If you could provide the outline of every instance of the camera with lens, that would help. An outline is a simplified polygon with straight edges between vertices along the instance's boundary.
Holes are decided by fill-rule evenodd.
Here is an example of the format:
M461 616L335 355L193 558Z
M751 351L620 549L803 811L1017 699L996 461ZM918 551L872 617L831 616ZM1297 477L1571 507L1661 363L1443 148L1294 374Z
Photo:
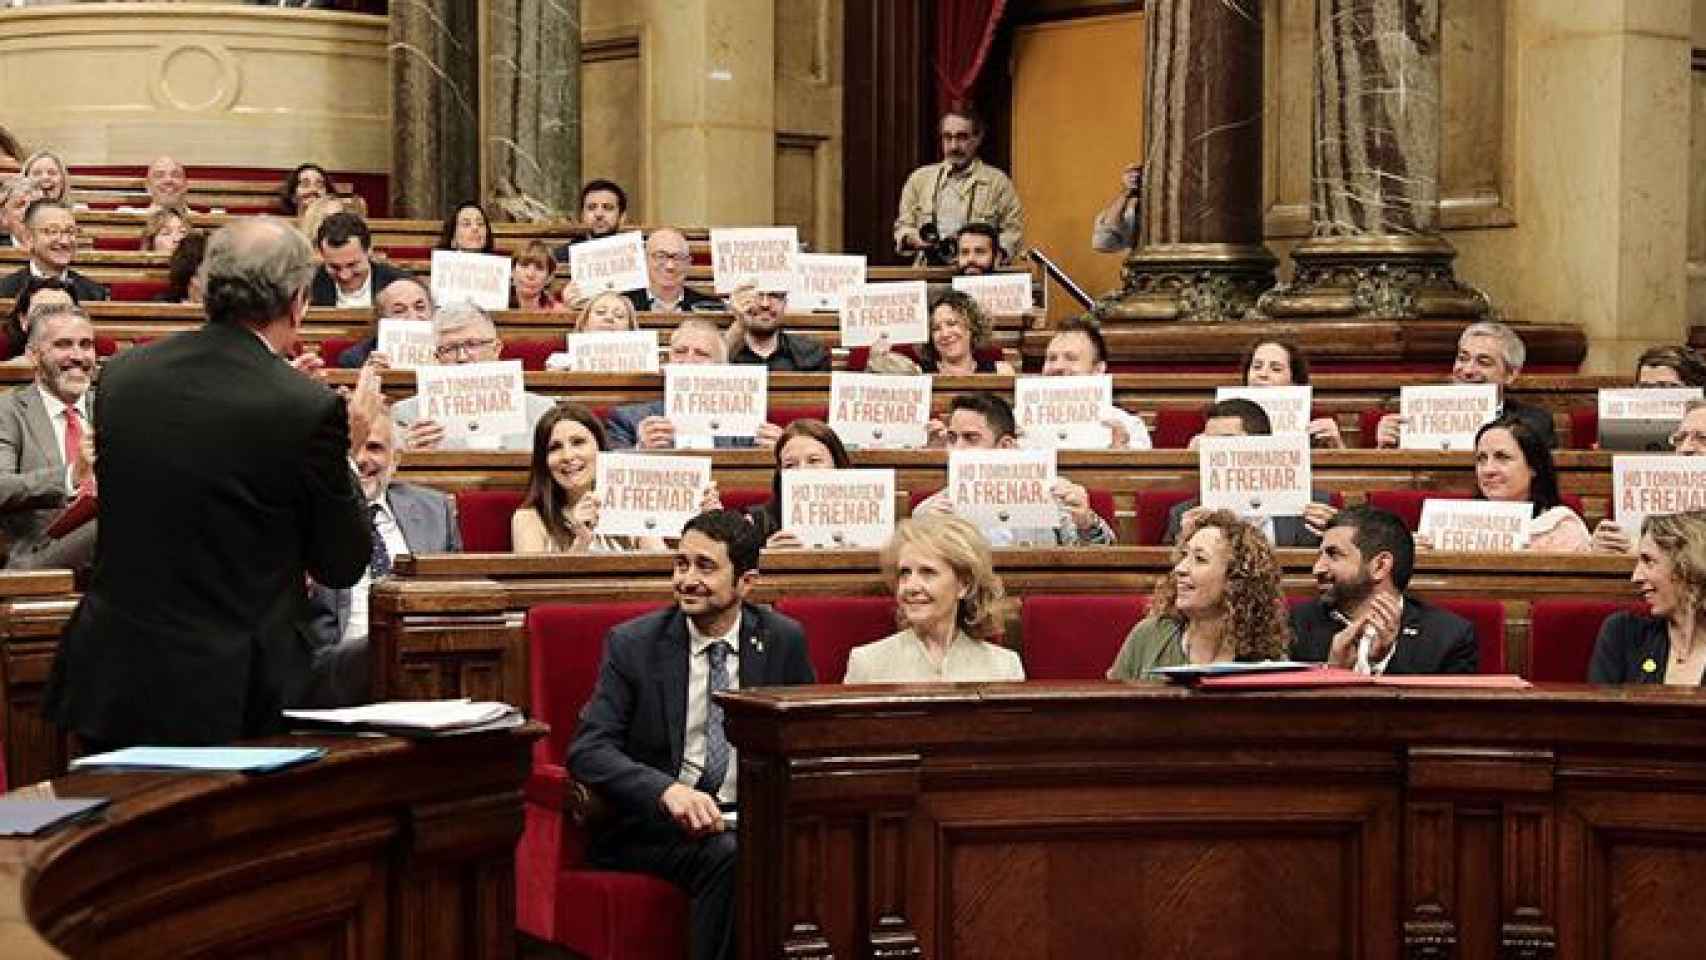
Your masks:
M924 245L923 252L927 264L935 266L950 266L956 263L958 252L957 234L943 237L936 222L931 221L922 225L919 230L919 235Z

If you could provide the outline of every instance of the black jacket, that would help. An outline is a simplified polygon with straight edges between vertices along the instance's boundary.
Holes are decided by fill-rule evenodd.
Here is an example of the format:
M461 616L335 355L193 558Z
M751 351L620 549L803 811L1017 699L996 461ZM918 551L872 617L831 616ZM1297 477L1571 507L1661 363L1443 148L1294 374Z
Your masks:
M701 293L690 287L684 286L679 308L683 312L718 312L727 310L727 305L722 298ZM623 295L629 299L636 311L649 312L656 310L649 289L625 291Z
M768 357L760 357L743 342L730 356L728 361L733 364L765 365L772 372L830 372L832 365L830 351L817 338L807 335L778 332L778 348Z
M91 586L65 630L45 699L47 714L66 729L109 743L209 744L276 732L280 708L294 703L308 679L313 647L307 624L305 573L326 586L346 587L358 582L369 560L369 525L349 460L347 413L343 400L324 386L294 371L246 327L213 323L121 353L106 365L95 405L100 532Z
M111 300L111 293L108 287L85 276L73 269L67 269L67 276L74 296L78 303L99 302ZM15 298L25 290L31 278L30 265L26 265L0 279L0 297Z
M337 286L325 266L321 265L316 270L313 277L311 292L311 306L333 307L337 305ZM383 289L396 280L409 278L413 275L382 260L371 260L371 295L376 298Z
M1597 684L1663 684L1670 653L1669 631L1666 621L1657 617L1622 611L1608 617L1602 625L1594 646L1588 669L1587 682Z
M1478 644L1473 625L1463 618L1412 596L1406 595L1395 651L1384 672L1388 674L1472 674L1478 671ZM1293 607L1290 618L1294 638L1289 652L1295 661L1326 662L1331 651L1332 637L1344 627L1318 599Z

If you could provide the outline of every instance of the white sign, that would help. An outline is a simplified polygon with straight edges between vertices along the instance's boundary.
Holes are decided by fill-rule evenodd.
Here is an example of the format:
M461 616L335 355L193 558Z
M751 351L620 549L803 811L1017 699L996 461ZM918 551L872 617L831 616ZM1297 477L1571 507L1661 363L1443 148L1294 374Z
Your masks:
M1283 436L1202 437L1199 443L1199 501L1204 508L1230 510L1242 516L1301 516L1311 499L1311 463L1308 437L1304 435L1294 434Z
M657 329L629 331L572 332L567 335L568 370L585 373L656 373L659 369L659 346Z
M880 548L888 541L895 525L895 473L892 468L878 469L794 469L781 472L782 518L781 527L796 534L805 545L812 547L850 548Z
M1499 403L1497 386L1492 384L1456 384L1439 386L1406 386L1401 388L1400 413L1404 419L1400 436L1400 448L1412 450L1469 450L1473 448L1475 435L1484 424L1495 418Z
M950 450L947 489L956 514L983 528L1054 528L1059 522L1061 512L1051 490L1056 476L1055 451L1048 449L1008 449Z
M522 362L517 360L423 366L416 370L418 418L442 425L447 439L458 439L471 449L497 449L506 435L525 434L529 428L523 382Z
M1217 389L1216 400L1247 399L1259 405L1267 415L1274 435L1307 434L1312 411L1312 387L1307 385L1289 386L1223 387Z
M793 288L798 247L798 232L796 227L760 227L756 228L711 229L710 234L714 288L716 293L727 294L744 285L752 285L757 291L787 291Z
M846 294L840 316L841 345L849 347L868 346L885 334L890 345L924 343L929 339L928 283L924 281L904 281L889 283L868 283Z
M978 303L984 313L992 317L1025 314L1033 308L1032 279L1028 272L1005 272L982 275L956 276L951 279L951 288L965 293Z
M767 413L767 368L759 365L735 365L671 364L663 367L665 378L665 415L672 423L678 435L754 437Z
M1058 449L1108 449L1112 443L1111 430L1100 422L1112 402L1113 390L1111 374L1069 376L1022 376L1015 379L1014 412L1022 439L1027 447L1050 447Z
M572 244L569 249L571 277L583 296L590 298L600 292L611 291L645 290L649 283L644 237L640 231L629 231L612 236L585 240Z
M829 424L846 446L865 449L917 449L927 445L933 380L929 375L899 376L832 372Z
M712 461L707 457L650 455L605 452L598 457L595 490L599 498L599 515L595 533L617 536L679 537L686 523L699 513L704 491L711 481Z
M817 254L801 253L796 255L796 271L788 302L792 309L804 311L819 310L837 311L843 308L845 295L866 283L867 258L862 255Z
M1679 422L1683 418L1687 404L1702 398L1704 391L1698 387L1680 387L1676 388L1650 388L1602 389L1598 391L1599 420L1655 420Z
M506 256L456 251L434 250L431 256L431 293L435 304L442 306L465 302L487 310L508 310L511 288L512 260Z
M1633 538L1638 535L1641 524L1647 516L1706 509L1706 458L1675 455L1621 455L1613 457L1613 488L1612 509L1616 521Z
M1516 551L1524 549L1528 542L1528 526L1533 514L1533 503L1477 500L1428 499L1424 502L1418 533L1429 540L1435 550L1462 551Z
M436 341L431 321L382 318L379 322L376 351L385 354L391 369L404 370L414 369L436 363Z

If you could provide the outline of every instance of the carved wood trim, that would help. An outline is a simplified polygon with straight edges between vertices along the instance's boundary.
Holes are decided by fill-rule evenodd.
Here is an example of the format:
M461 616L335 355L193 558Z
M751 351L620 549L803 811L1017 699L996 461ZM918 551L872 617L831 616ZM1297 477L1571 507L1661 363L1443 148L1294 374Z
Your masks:
M909 881L912 859L910 849L911 817L909 813L877 812L867 817L867 884L866 901L869 924L867 939L869 954L875 960L910 960L924 956L919 939L908 918L911 891Z

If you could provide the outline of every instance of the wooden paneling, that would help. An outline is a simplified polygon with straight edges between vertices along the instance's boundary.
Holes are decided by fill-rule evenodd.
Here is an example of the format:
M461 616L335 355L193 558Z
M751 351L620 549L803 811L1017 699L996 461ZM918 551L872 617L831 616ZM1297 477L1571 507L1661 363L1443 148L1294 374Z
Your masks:
M929 69L934 48L932 4L923 3L894 3L887 0L846 0L844 7L844 84L842 201L845 212L841 250L865 253L873 264L899 262L893 251L892 227L902 186L913 168L938 158L934 144L934 86Z

